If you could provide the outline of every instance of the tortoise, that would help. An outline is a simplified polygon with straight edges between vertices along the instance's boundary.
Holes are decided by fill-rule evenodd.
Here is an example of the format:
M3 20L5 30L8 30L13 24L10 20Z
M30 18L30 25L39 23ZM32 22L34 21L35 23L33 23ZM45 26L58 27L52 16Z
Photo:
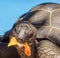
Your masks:
M43 3L41 4L36 6L31 9L29 9L31 10L24 15L24 16L25 17L20 20L20 19L16 22L21 21L28 21L36 27L38 31L37 30L37 34L36 38L40 40L43 39L47 39L53 42L58 45L60 45L60 4L56 3Z

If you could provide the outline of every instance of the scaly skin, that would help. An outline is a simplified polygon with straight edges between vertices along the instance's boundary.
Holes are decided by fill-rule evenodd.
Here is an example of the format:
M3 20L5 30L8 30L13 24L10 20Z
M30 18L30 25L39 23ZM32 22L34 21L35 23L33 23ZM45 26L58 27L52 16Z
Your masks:
M60 58L60 47L50 41L46 40L42 40L41 42L40 40L37 46L37 57L35 58Z

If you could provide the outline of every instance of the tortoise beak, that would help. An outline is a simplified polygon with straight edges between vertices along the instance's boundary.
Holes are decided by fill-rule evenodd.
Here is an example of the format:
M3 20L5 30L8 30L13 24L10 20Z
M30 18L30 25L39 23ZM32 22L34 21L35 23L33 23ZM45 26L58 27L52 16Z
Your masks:
M32 55L31 54L31 50L29 44L26 42L25 42L22 44L21 44L17 41L15 37L12 37L10 40L9 44L8 42L8 47L12 46L16 46L16 45L20 47L20 48L23 47L24 47L24 53L28 56Z

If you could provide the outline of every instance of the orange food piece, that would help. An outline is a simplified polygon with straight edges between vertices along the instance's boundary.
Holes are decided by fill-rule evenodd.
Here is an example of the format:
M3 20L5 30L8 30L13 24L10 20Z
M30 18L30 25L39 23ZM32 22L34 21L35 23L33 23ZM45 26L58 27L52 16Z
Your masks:
M12 37L10 40L9 45L8 43L8 47L11 46L19 44L18 43L18 42L15 37Z
M22 44L24 45L25 49L24 51L27 56L30 56L31 55L31 51L30 46L26 43Z

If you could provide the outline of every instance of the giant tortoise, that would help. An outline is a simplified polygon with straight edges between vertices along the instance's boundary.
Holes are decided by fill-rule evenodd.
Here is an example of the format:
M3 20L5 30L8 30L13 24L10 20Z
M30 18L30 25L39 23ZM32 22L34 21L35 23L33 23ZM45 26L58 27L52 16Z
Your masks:
M39 44L39 46L37 46L37 51L38 53L37 54L39 55L41 53L41 51L39 51L42 48L38 49L41 45L43 48L45 48L44 45L47 47L47 50L46 49L43 49L43 50L47 51L48 49L51 49L52 50L52 53L50 53L51 51L47 52L49 55L46 54L44 55L44 51L42 51L42 55L40 56L40 58L43 58L43 57L46 56L45 58L47 57L47 58L50 57L51 58L53 57L53 58L58 58L59 57L60 58L60 52L57 52L60 51L60 47L58 47L57 45L60 45L60 25L59 25L60 24L60 15L59 14L60 14L60 4L57 4L57 3L43 3L43 4L38 5L34 7L27 14L24 15L24 17L21 20L20 19L16 23L20 21L28 21L31 23L37 28L38 31L37 33L37 37L36 38L37 38L37 40L39 40L38 44ZM41 43L39 43L41 39ZM46 41L46 40L50 40L50 41ZM52 57L52 53L54 53ZM57 45L53 44L56 43ZM42 41L44 39L45 41ZM52 46L49 48L49 46ZM54 42L54 43L51 42ZM50 42L50 41L52 41ZM46 40L45 39L46 39ZM43 43L43 44L42 44ZM46 43L46 44L45 43ZM51 45L50 45L51 44ZM57 54L57 55L56 55ZM44 55L44 56L43 56Z

